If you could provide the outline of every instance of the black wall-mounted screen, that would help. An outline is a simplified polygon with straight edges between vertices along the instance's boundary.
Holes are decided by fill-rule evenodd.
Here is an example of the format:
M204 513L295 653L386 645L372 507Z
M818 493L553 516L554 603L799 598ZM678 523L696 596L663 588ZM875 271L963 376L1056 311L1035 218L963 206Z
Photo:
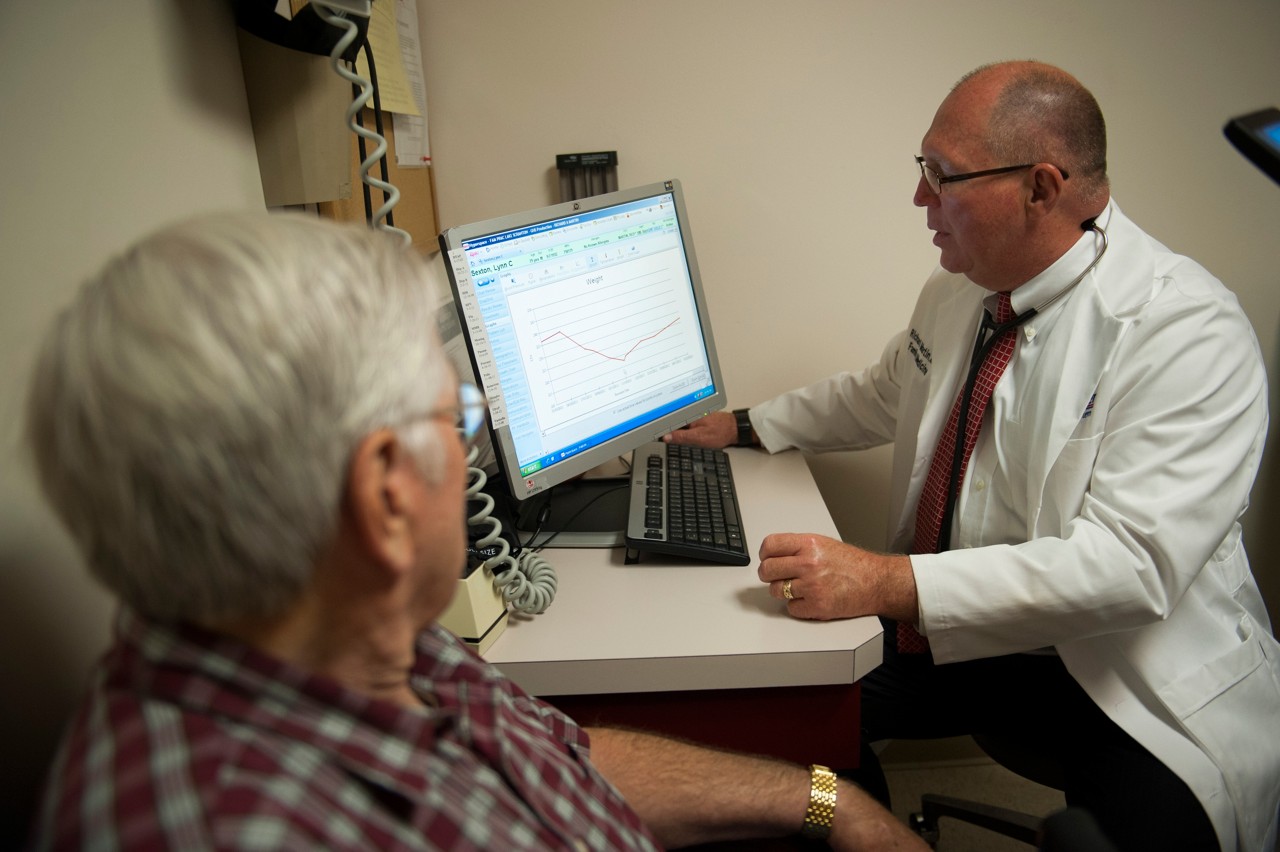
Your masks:
M1225 135L1237 149L1275 181L1280 184L1280 109L1269 108L1232 119L1224 128Z

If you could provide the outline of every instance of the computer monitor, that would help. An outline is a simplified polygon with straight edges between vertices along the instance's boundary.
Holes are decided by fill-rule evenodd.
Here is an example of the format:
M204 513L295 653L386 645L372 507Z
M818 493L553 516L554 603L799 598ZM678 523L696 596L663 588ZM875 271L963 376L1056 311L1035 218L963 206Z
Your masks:
M607 490L575 478L725 405L725 392L680 183L670 180L447 229L439 240L471 365L488 400L491 438L508 496L518 503L521 530L543 526L547 494L559 508L549 525L588 535L560 536L556 545L621 545L628 501L615 482Z

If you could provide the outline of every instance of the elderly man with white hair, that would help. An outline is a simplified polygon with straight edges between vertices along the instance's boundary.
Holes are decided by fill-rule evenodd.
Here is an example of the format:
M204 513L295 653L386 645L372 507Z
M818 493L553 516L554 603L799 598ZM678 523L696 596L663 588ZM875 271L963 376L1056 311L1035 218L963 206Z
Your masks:
M837 849L910 847L919 841L854 785L832 779L833 813L806 817L812 787L810 768L705 749L636 732L585 729L512 683L435 623L455 590L465 551L465 442L484 421L477 393L456 381L433 330L436 301L420 259L376 232L295 216L256 214L207 217L165 229L112 261L57 320L38 359L28 410L29 436L46 496L75 537L93 574L121 600L115 638L56 757L33 836L35 847L641 849L743 838L825 833Z

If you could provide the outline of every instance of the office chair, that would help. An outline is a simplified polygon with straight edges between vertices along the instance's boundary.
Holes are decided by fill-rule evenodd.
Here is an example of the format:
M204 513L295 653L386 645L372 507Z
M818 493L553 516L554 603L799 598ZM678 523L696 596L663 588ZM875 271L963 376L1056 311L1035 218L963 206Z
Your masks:
M940 837L939 818L949 817L973 824L1036 847L1041 843L1047 820L1041 817L990 804L943 795L926 793L921 798L921 811L910 815L911 828L935 849ZM1013 772L1038 784L1060 790L1065 787L1061 767L1015 737L1008 735L975 734L973 739L993 760ZM1081 822L1092 823L1092 818L1068 809L1055 824L1069 836L1067 845L1042 846L1041 849L1106 848L1084 845L1073 847L1070 842L1081 830Z

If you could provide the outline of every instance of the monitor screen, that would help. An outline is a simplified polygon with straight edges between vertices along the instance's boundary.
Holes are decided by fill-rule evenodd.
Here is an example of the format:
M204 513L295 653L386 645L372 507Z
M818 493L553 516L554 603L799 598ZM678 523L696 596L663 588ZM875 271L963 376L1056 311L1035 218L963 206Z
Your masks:
M725 405L725 395L680 184L671 180L445 230L440 241L470 362L488 400L493 447L512 498L525 501Z

